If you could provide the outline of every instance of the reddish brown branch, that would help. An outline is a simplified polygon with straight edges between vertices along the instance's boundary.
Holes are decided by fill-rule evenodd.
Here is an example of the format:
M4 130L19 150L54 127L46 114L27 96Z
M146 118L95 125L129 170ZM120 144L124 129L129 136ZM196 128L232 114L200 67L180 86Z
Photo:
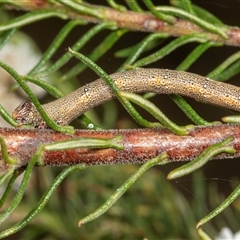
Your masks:
M240 46L240 29L237 27L228 27L226 30L227 38L225 39L218 35L204 30L193 23L189 21L181 19L177 19L172 25L160 20L151 14L145 13L139 13L131 11L121 12L108 7L104 7L99 5L93 5L87 4L90 8L95 9L99 9L103 14L103 19L96 18L91 16L78 13L59 4L57 5L52 5L48 3L44 0L36 0L32 1L21 1L21 10L33 11L43 9L63 10L71 19L78 19L85 20L89 22L97 23L104 22L110 22L115 23L118 28L124 28L135 31L155 32L159 32L166 33L173 36L177 37L195 33L206 33L206 40L208 40L216 42L220 42L227 45Z
M233 155L225 154L221 154L215 157L216 159L227 158L237 158L240 154L240 125L229 125L226 124L209 127L197 127L187 136L178 136L165 129L159 129L119 130L92 131L90 130L79 130L73 135L58 133L51 130L45 130L29 129L31 130L0 128L0 133L6 142L9 155L19 159L19 163L15 167L16 169L27 164L36 151L40 144L45 144L75 138L85 137L106 139L115 137L122 134L123 138L124 150L106 149L82 149L66 150L47 152L45 151L41 160L45 166L64 166L84 163L88 165L119 164L128 164L143 163L163 152L167 153L170 161L184 161L191 160L197 156L205 149L209 146L222 140L230 136L234 136L234 146L237 152ZM1 159L0 170L0 176L8 169L9 165L4 163L3 159Z

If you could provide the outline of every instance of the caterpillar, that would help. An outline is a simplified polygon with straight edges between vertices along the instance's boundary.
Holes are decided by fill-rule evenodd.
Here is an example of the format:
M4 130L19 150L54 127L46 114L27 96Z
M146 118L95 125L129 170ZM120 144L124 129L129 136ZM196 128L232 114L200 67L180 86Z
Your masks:
M146 69L145 68L115 73L109 76L112 78L119 90L138 93L143 92L153 92L161 94L177 94L190 97L205 103L209 103L238 111L240 111L240 88L236 86L225 83L215 81L199 75L192 73L180 71L164 69ZM61 125L67 125L86 111L94 107L112 99L115 97L110 87L106 84L104 80L101 78L83 86L64 97L43 105L43 108L52 120ZM40 115L32 102L26 101L16 108L12 114L14 119L18 122L19 126L27 124L32 125L36 128L47 128L47 125Z

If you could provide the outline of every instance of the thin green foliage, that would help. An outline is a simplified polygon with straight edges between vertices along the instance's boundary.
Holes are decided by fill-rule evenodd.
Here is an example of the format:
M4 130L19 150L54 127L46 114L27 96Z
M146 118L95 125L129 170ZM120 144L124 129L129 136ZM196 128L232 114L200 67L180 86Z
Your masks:
M125 6L118 4L113 0L107 0L107 1L111 8L112 7L114 9L119 10L117 11L125 12L127 10Z
M209 41L200 44L191 52L187 55L183 61L176 67L176 71L177 70L185 71L188 70L190 66L196 62L209 48L213 47L217 47L222 46L222 44ZM209 75L208 77L210 77Z
M67 15L63 13L58 11L48 10L40 10L32 12L31 12L17 18L10 20L5 23L0 24L0 31L13 30L11 29L22 27L28 24L45 19L52 17L58 17L63 19L67 19Z
M147 121L143 118L137 112L131 104L127 99L121 97L118 93L118 89L114 82L107 73L102 70L104 69L102 69L88 58L85 56L72 50L69 47L69 52L70 52L77 58L83 62L99 75L99 77L103 78L112 90L114 94L115 94L117 98L123 105L128 112L135 120L137 122L141 125L145 127L150 127L153 125Z
M51 58L53 55L59 48L62 43L73 28L79 25L83 25L85 22L78 20L72 20L65 25L57 35L53 41L49 46L48 48L44 53L37 65L30 71L28 75L33 75L37 74L42 67L44 67Z
M181 110L185 113L188 118L192 120L195 124L203 125L207 125L211 124L199 116L196 112L181 96L175 95L171 95L172 100L176 103ZM187 56L183 62L177 67L177 70L186 70L204 53L209 47L217 45L219 45L211 42L207 42L201 44ZM187 37L183 37L178 39L176 39L174 44L172 44L172 42L168 45L160 50L158 54L154 53L159 56L164 57L166 53L169 54L172 50L171 51L172 46L177 47L177 45L181 46L183 44L187 43L189 39L188 35ZM149 57L145 57L142 61L143 62L148 61L148 59L152 57L150 55ZM135 59L134 60L139 56L135 55ZM190 40L191 38L193 36L190 36ZM140 65L141 67L141 62Z
M9 206L4 212L0 214L0 223L1 223L9 217L18 205L20 202L23 196L25 191L33 169L37 160L38 159L39 159L42 153L42 147L39 147L37 151L34 156L33 156L29 162L27 167L23 178L17 193L16 195L11 202Z
M103 9L100 8L100 7L97 9L92 8L83 3L78 3L74 1L73 1L55 0L52 0L53 4L54 2L59 3L71 9L80 13L88 14L88 15L96 17L102 19L103 17Z
M198 6L191 3L190 2L190 7L192 10L189 9L189 12L193 14L194 13L198 18L202 19L207 22L212 24L221 25L223 26L224 25L221 21L221 20L216 17L216 16L202 8ZM184 10L187 10L185 3L188 2L187 4L189 4L190 1L188 0L184 1L180 0L172 0L170 1L173 6L180 8Z
M206 216L197 223L197 228L198 228L204 224L208 222L213 218L218 215L224 210L238 197L239 197L240 193L240 184L230 195L230 196L225 199L219 206Z
M190 130L192 130L194 126L192 125L184 126L186 127L179 126L174 123L170 120L161 112L159 108L157 108L154 104L147 100L143 98L136 94L132 93L124 92L122 91L118 94L140 106L144 109L146 110L152 115L162 124L173 132L177 134L178 135L186 135L188 134ZM156 127L158 126L156 123L154 127Z
M224 153L223 152L227 153L232 154L236 152L233 146L232 145L234 139L232 138L234 137L230 137L225 140L219 143L214 144L205 150L196 158L192 161L172 171L168 174L168 179L174 179L188 174L203 166L205 164L214 156L220 153Z
M0 208L2 207L6 200L9 195L15 181L19 175L23 172L23 168L15 171L14 171L8 183L3 195L2 196L0 200Z
M12 28L14 29L11 29L2 33L0 36L0 50L2 49L4 45L8 42L16 31L16 28Z
M152 33L154 34L150 34L140 42L140 43L133 47L129 48L126 54L128 56L126 60L123 64L119 71L123 69L123 68L127 66L131 66L139 57L139 56L147 50L150 50L151 47L155 47L157 41L158 43L159 39L163 39L169 37L169 35L164 33Z
M200 228L198 230L199 236L200 236L202 240L211 240L212 238L205 232Z
M143 1L149 10L157 17L162 20L167 22L171 24L173 24L175 20L175 18L168 15L166 15L157 11L154 5L151 0L145 0Z
M15 159L9 156L7 147L6 142L5 142L3 137L0 134L0 139L1 151L2 157L5 162L6 163L10 164L15 165L18 163L18 159Z
M226 32L227 28L222 26L215 26L214 24L210 23L209 23L194 15L185 11L172 7L167 7L169 6L164 7L160 6L162 7L156 7L156 10L161 12L175 16L177 16L190 21L191 22L192 22L206 30L213 33L217 33L218 34L224 38L227 38L227 34Z
M218 44L211 42L206 42L197 46L193 51L188 54L185 58L176 68L176 70L186 71L192 64L196 62L203 53L211 47L216 46L220 46L220 44ZM210 123L197 114L195 110L180 96L178 95L170 95L171 98L185 114L188 118L198 125L210 125L213 123Z
M107 23L103 23L97 25L91 29L80 38L72 47L73 50L76 51L80 50L88 41L98 33L104 29L108 28L112 26L112 24ZM66 52L63 56L56 61L53 65L45 70L38 72L37 76L40 77L48 75L53 72L57 71L58 70L65 64L70 60L72 55L70 53Z
M190 13L194 15L195 15L194 10L192 4L190 0L184 0L186 1L182 1L183 9L184 7L185 11Z
M7 178L13 174L14 170L15 169L12 168L8 169L8 172L7 170L3 176L0 176L0 186L2 186L2 185L7 179Z
M0 116L7 122L14 127L18 126L17 125L17 123L4 108L0 103Z
M64 96L58 89L40 79L40 78L58 70L66 64L73 56L78 58L105 80L119 100L124 106L136 122L145 127L161 127L161 123L152 123L143 118L131 104L130 100L147 111L177 135L186 135L192 127L179 127L166 118L158 108L147 100L135 94L120 92L110 77L98 66L94 62L115 45L120 38L129 30L115 29L115 23L104 23L104 8L93 8L81 1L74 1L52 0L51 3L56 6L63 5L70 11L74 11L96 17L103 20L103 22L92 28L79 39L75 43L72 48L54 63L50 62L54 54L60 47L74 27L86 21L72 20L62 29L49 46L38 63L27 76L22 77L9 66L0 61L0 65L13 76L35 104L40 113L49 126L58 131L72 133L72 128L58 126L51 121L32 92L27 86L25 81L30 81L40 86L56 98ZM120 51L116 55L127 58L124 65L119 69L141 67L158 61L185 44L192 42L200 43L185 59L176 69L180 70L186 70L193 64L211 47L221 45L206 40L206 34L199 33L183 36L173 40L165 46L161 47L162 39L168 38L169 34L151 33L145 37L142 41L135 45ZM206 32L215 33L225 38L227 27L210 13L192 4L188 1L172 1L175 5L179 4L180 9L175 7L155 7L151 1L143 1L152 14L173 25L176 16L194 23L203 28ZM39 10L27 14L0 25L0 31L7 31L1 35L0 48L3 48L14 33L16 28L51 17L67 18L67 13L60 10ZM27 215L27 216L12 227L0 233L1 238L8 236L20 230L41 211L64 178L73 171L78 169L83 170L85 166L73 166L64 170L54 181L38 203ZM188 174L202 166L214 156L222 152L234 153L231 137L222 142L212 145L191 163L173 171L168 175L173 178ZM145 164L109 198L105 204L79 222L82 224L92 220L106 212L147 169L154 165L159 163L159 159L152 159ZM90 139L73 140L56 143L46 146L45 150L53 150L83 147L92 148L102 147L106 148L111 147L121 150L123 146L121 135L115 139L104 140L100 139ZM2 222L10 216L21 200L36 161L41 165L41 155L43 151L42 145L31 160L27 168L18 192L11 202L8 208L0 215ZM235 53L207 75L218 80L226 79L238 73L240 68L239 53ZM172 98L176 103L195 124L202 125L212 124L201 118L181 96L173 95ZM96 47L91 52L88 58L77 52L88 42L104 29L110 29L111 33ZM215 210L198 223L198 227L207 222L226 208L240 193L239 187ZM9 168L5 175L0 178L1 184L12 175L4 194L0 201L0 205L4 204L18 174ZM85 65L78 63L60 78L60 80L68 80L75 77L85 69ZM101 129L84 115L82 115L83 125L89 129ZM143 12L137 1L126 1L127 7L136 12ZM14 126L18 125L0 105L0 113L3 118ZM117 4L114 0L107 3L116 10L126 11L125 7ZM3 160L13 163L8 157L6 147L2 144ZM169 217L172 210L167 208L169 203L168 199L164 221L171 221ZM207 240L207 234L200 232L199 234ZM168 163L165 155L163 163ZM139 59L144 52L146 57ZM149 55L147 51L154 51ZM186 224L190 222L188 216ZM187 213L186 209L183 214Z
M88 58L92 60L94 62L96 61L102 56L110 49L114 46L119 39L127 33L127 30L125 29L121 29L123 30L119 30L113 31L94 48L92 52L89 53ZM75 66L70 69L69 70L69 71L60 78L59 81L65 81L71 79L75 77L86 69L87 67L85 64L81 63L77 63Z
M229 116L226 116L222 118L222 121L226 123L235 123L239 124L240 122L240 116L238 115L233 115Z
M234 76L237 74L239 74L240 70L240 60L238 60L221 73L222 74L217 77L218 81L225 81Z
M119 150L123 150L124 149L122 135L121 137L120 135L116 137L111 139L107 139L93 138L95 139L89 138L83 138L68 140L64 141L60 141L56 143L52 143L45 146L45 150L49 151L62 150L72 149L81 148L87 148L100 149L111 148Z
M86 116L87 115L83 114L77 119L79 119L83 127L87 129L96 130L102 130L102 128L100 127Z
M24 76L23 75L23 80L28 81L26 82L31 82L39 86L47 92L54 97L59 98L64 96L62 92L58 89L47 82L42 80L41 79L36 77L32 77L28 75Z
M133 62L143 53L151 50L155 48L161 44L164 40L164 39L169 37L169 34L163 33L153 33L151 34L150 34L142 40L136 44L133 45L116 51L115 53L115 57L120 58L127 58L127 59L123 65L131 64Z
M170 95L171 98L176 104L185 114L192 122L198 125L210 125L213 123L210 123L197 114L197 112L188 104L184 98L179 95Z
M23 77L23 80L34 83L39 86L41 87L54 97L59 98L64 96L62 92L61 91L50 84L38 78L29 76L30 75L27 75ZM82 125L87 127L85 128L96 129L94 130L100 129L97 124L93 123L85 114L83 114L78 118L82 124ZM9 123L13 126L17 126L17 124L15 120L6 112L4 108L0 106L0 115ZM92 127L89 127L90 126Z
M76 170L82 170L86 168L84 165L80 165L78 166L72 166L65 169L57 176L52 184L45 193L40 200L34 209L28 213L26 217L10 228L0 232L0 238L4 238L13 234L20 230L30 222L36 215L36 214L40 212L47 203L52 195L53 193L62 181L72 172ZM36 160L39 156L36 154L34 158L32 158ZM39 147L39 149L41 153L41 149ZM28 168L26 171L27 172Z
M178 38L172 41L161 49L152 54L137 61L132 65L135 68L145 66L151 63L153 63L161 59L171 53L171 52L184 45L191 42L206 42L206 40L204 36L204 34L191 34L181 37Z
M231 75L236 75L240 70L237 68L235 69L239 71L232 71L232 73L230 76L231 70L229 70L231 65L232 65L236 62L240 62L239 60L240 58L240 51L239 51L233 54L225 60L217 67L207 75L207 77L216 79L216 80L220 81L220 79L223 74L223 72L228 70L229 74L226 74L226 71L225 74L227 78L227 79L231 77ZM221 80L224 81L224 80L223 76Z
M161 155L148 161L133 174L120 188L118 188L116 192L110 197L108 199L102 206L95 210L95 211L79 221L79 226L80 226L95 219L100 216L108 210L131 186L140 176L150 168L156 165L162 165L168 163L167 159L167 155L166 153L162 153Z
M10 75L12 75L25 92L26 92L31 100L35 105L39 112L43 118L47 123L50 127L57 131L62 132L69 133L73 133L74 131L72 127L71 126L61 127L59 126L51 120L43 109L41 105L36 97L32 92L25 82L17 72L12 68L8 65L0 61L0 66L6 70Z
M29 76L30 75L27 75L23 77L23 80L31 82L41 87L54 97L59 98L64 96L62 92L61 91L50 84L38 78ZM83 114L78 118L84 127L85 125L87 129L88 128L95 129L95 130L100 129L97 124L93 123L85 114ZM14 126L17 126L17 124L14 119L10 116L9 115L1 105L0 106L0 115L9 123ZM90 126L92 127L87 127Z
M135 0L125 0L126 3L131 10L137 12L142 12L142 10L137 1Z

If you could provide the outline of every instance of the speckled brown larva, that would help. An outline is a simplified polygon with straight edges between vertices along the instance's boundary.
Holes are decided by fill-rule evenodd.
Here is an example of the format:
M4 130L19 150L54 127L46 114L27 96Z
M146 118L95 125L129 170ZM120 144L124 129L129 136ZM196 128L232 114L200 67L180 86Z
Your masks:
M129 71L116 73L109 76L113 79L119 90L133 92L154 92L162 94L179 94L193 98L202 102L214 104L238 111L240 111L240 88L232 85L211 80L196 74L181 71L158 69L139 69ZM43 107L51 119L61 125L67 125L86 111L98 105L114 98L114 95L109 86L105 83L103 79L99 79L78 89L66 96L50 103L43 105ZM41 128L47 127L46 123L43 120L32 103L28 101L21 104L13 113L13 117L20 125L27 124L33 125L34 127Z

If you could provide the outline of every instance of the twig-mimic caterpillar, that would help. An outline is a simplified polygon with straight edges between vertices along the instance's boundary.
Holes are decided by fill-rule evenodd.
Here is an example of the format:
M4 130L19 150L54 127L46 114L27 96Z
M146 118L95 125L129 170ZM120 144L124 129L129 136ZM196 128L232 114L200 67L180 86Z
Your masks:
M115 73L110 76L114 81L119 90L133 92L153 92L163 94L178 94L190 97L203 102L217 105L238 111L240 111L240 88L232 85L220 82L214 81L196 74L181 71L162 69L137 69L128 71ZM42 106L51 119L61 125L67 125L86 111L100 104L110 100L115 97L110 88L101 78L78 89L64 97L44 105ZM13 113L13 117L20 125L29 124L37 128L46 128L47 126L32 102L27 101L18 106Z

